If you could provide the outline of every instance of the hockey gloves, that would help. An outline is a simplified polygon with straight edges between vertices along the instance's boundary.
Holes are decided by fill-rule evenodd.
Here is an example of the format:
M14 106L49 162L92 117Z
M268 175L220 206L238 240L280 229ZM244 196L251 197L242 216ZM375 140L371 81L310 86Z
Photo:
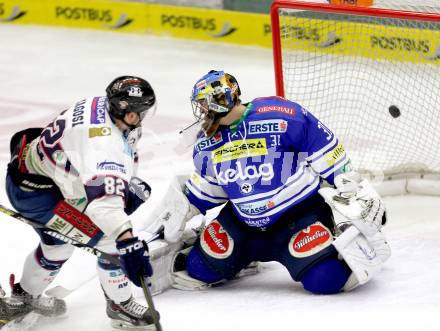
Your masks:
M148 277L152 276L153 272L149 259L148 249L147 244L135 237L132 238L118 241L116 241L116 247L118 251L121 262L121 266L123 270L127 276L136 286L141 287L140 277Z
M132 177L129 184L129 189L127 199L127 204L125 208L125 212L129 215L136 211L138 207L146 201L150 197L151 191L151 187L144 181L137 177Z
M335 179L335 183L336 189L330 188L323 188L318 191L324 198L328 204L354 225L363 234L368 237L374 236L386 222L385 207L379 195L367 180L362 180L359 174L355 172L338 175Z

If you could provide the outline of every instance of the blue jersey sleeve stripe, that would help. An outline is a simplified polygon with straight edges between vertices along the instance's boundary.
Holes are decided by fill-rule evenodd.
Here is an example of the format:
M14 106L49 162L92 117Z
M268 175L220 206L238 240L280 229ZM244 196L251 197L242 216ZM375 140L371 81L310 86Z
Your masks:
M334 137L331 142L319 150L313 153L313 154L306 158L307 161L311 163L316 161L316 160L324 155L332 149L336 147L338 144L338 139L335 137Z
M216 198L220 198L218 199L224 198L228 198L228 196L224 191L222 187L220 186L211 185L211 183L205 181L205 182L200 184L200 185L195 184L190 178L186 183L192 185L192 187L201 193L206 195L207 196L215 199ZM201 178L201 181L203 181L203 178Z
M203 192L199 189L190 183L190 181L189 180L186 184L187 187L190 192L198 198L204 200L210 201L210 202L219 204L223 203L227 201L227 198L221 197L217 197L211 196L204 192Z
M347 161L347 156L346 154L343 158L334 165L326 170L327 171L320 173L322 174L321 177L325 179L326 178L340 168ZM343 164L341 164L342 162Z
M217 206L221 204L216 203L212 203L205 200L200 199L194 195L191 191L187 191L186 196L189 202L196 207L203 213L201 214L206 214L206 212L210 209L217 207Z

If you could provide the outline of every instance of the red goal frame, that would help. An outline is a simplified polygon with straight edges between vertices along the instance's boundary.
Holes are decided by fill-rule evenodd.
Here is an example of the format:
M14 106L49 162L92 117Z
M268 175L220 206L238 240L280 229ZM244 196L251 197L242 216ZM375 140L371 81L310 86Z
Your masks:
M414 12L398 10L367 7L359 7L344 5L336 5L317 3L310 3L301 1L289 0L275 0L272 4L270 13L271 18L273 50L276 92L278 96L284 97L283 75L280 30L280 21L278 11L281 8L315 11L329 13L349 14L353 15L382 17L426 21L440 22L440 15L434 13Z

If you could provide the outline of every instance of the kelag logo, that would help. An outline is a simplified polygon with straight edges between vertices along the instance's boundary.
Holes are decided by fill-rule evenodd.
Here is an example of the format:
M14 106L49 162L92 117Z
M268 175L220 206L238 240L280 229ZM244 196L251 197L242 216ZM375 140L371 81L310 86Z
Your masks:
M233 27L230 22L224 22L220 29L218 23L215 18L202 18L190 16L186 16L168 15L163 14L161 17L161 25L165 27L170 27L178 29L201 30L206 31L208 35L212 37L219 38L224 37L230 35L235 32L238 28Z
M21 8L17 5L13 6L12 10L10 11L7 9L4 3L0 3L0 22L11 22L16 20L20 18L26 14L27 12L20 9Z
M106 9L87 8L75 7L65 7L57 6L55 9L55 14L56 18L63 19L80 21L99 22L105 23L104 26L105 27L113 29L118 29L126 26L133 22L133 19L130 19L126 13L121 13L115 21L115 16L111 9Z

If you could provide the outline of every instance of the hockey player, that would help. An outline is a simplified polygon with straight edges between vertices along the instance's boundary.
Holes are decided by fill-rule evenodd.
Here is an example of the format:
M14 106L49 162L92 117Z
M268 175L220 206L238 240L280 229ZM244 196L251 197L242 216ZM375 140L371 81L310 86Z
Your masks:
M284 265L294 281L300 282L307 291L318 294L332 294L351 289L370 280L391 253L380 229L386 219L384 205L372 186L350 167L350 161L340 141L326 126L301 105L280 97L262 97L245 104L240 101L241 92L235 77L221 71L211 71L194 84L191 100L194 113L202 129L194 146L193 159L196 170L182 186L177 180L170 189L164 202L154 213L165 227L165 238L171 241L178 241L187 221L193 216L224 204L218 216L201 231L198 239L186 258L186 273L174 273L176 287L198 288L231 279L252 261L277 261ZM330 206L341 214L336 226ZM323 180L333 187L320 189Z
M98 259L97 271L107 303L107 314L113 326L119 328L136 328L147 331L153 323L151 313L148 309L133 300L129 280L140 287L140 276L151 276L152 271L145 245L133 235L129 215L149 197L150 189L147 184L135 176L137 164L136 144L141 136L141 124L147 113L154 112L156 103L154 91L148 82L141 78L133 76L121 76L112 81L106 89L106 96L98 96L81 100L60 114L45 129L33 128L16 133L11 140L11 161L8 167L6 186L8 196L15 209L25 216L75 239L120 257L122 268L103 259ZM39 246L27 256L20 282L13 285L12 297L20 300L43 315L58 316L66 311L64 300L41 296L73 252L73 247L36 229L41 238ZM73 220L68 218L74 210L80 215Z

